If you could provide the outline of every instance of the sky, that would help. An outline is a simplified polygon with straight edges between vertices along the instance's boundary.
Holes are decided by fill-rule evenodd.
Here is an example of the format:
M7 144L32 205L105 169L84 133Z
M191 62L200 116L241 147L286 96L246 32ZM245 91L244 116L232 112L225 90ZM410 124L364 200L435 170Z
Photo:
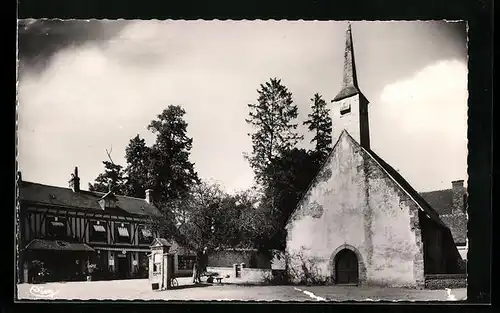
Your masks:
M326 21L111 21L24 20L19 22L18 65L18 165L24 180L66 187L74 168L78 166L82 187L86 188L104 169L102 161L107 159L106 150L110 150L114 162L124 165L125 148L131 138L138 134L152 144L155 138L145 127L170 104L180 105L185 109L188 135L193 138L191 159L200 178L220 182L228 192L246 189L253 184L253 173L242 153L251 152L251 141L248 134L254 130L244 121L248 114L247 104L256 102L259 85L276 76L292 92L294 102L299 108L298 123L302 123L310 112L311 98L318 92L329 103L341 89L346 22ZM440 21L396 22L363 22L351 22L359 88L370 102L369 109L371 148L402 174L417 191L424 191L451 188L451 180L467 179L467 39L465 23ZM303 125L298 130L306 136L300 147L309 148L311 135Z

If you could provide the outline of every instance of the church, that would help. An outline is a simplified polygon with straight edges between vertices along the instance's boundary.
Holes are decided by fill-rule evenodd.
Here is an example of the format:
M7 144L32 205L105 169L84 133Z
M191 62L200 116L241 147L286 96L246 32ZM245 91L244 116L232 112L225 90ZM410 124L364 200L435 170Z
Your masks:
M426 275L460 273L463 269L462 259L457 249L451 232L439 215L403 177L370 148L369 102L358 87L351 28L349 24L346 34L343 81L340 91L332 102L333 148L326 161L293 212L286 226L287 238L286 247L288 259L287 268L290 279L294 282L312 281L336 284L424 288Z

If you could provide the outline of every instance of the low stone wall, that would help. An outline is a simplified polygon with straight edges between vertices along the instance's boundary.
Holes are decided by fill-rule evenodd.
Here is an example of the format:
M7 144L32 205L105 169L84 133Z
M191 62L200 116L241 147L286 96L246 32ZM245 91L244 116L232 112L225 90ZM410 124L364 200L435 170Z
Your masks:
M244 281L254 283L266 283L272 280L272 270L270 269L261 269L247 268L243 268L241 271L241 279Z
M229 267L235 264L239 264L244 263L249 268L263 268L261 269L271 268L271 259L264 254L254 249L229 249L227 250L222 250L213 252L208 255L208 266L213 267Z
M440 289L451 288L449 289L458 288L467 288L467 283L466 274L430 274L425 276L425 289Z
M207 267L207 272L214 274L214 277L222 277L222 283L241 284L268 284L272 282L275 275L273 275L275 271L268 269L246 268L240 269L240 277L235 277L236 275L235 271L233 267Z

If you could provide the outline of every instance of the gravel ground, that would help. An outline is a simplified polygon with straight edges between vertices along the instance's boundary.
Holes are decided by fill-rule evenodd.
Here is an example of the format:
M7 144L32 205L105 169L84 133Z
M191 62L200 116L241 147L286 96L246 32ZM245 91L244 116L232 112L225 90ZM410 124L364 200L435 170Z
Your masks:
M253 300L262 301L335 301L356 300L360 301L367 300L400 300L421 301L438 300L442 301L451 300L445 290L418 290L398 288L341 287L337 286L248 286L208 284L192 285L192 278L177 278L180 284L176 289L160 291L153 291L147 279L85 282L52 283L40 284L18 284L18 299L65 300L178 300L182 301L191 300L232 300L249 301ZM451 291L451 296L458 300L465 299L467 289L456 289Z

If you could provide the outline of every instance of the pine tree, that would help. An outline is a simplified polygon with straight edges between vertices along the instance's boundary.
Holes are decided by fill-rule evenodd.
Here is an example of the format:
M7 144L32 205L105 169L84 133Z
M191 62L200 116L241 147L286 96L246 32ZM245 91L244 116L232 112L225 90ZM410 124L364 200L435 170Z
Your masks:
M89 183L89 190L92 191L102 192L105 193L111 190L112 191L117 194L126 194L126 180L124 176L123 166L115 164L111 161L103 161L105 168L104 173L99 174L95 180L94 184Z
M145 190L152 186L150 165L151 161L151 148L148 147L144 139L138 135L129 141L129 145L125 148L125 157L127 164L125 171L127 178L127 195L132 197L143 198L145 197Z
M273 78L264 84L261 84L258 93L257 104L249 104L249 118L245 121L256 129L253 134L249 134L252 140L253 148L251 155L245 155L254 171L257 182L266 184L266 169L271 163L273 159L289 149L293 148L302 137L297 134L296 130L298 125L294 121L298 115L298 110L297 106L293 104L292 94L277 78Z
M171 105L156 117L158 118L152 121L148 127L148 129L157 135L156 140L150 151L150 162L148 166L150 175L148 179L153 190L156 192L158 204L163 207L170 201L184 197L189 191L192 185L199 181L198 176L194 169L194 163L191 163L189 159L192 146L192 139L187 136L187 122L184 120L185 110L179 106Z
M304 125L308 125L309 131L314 132L314 136L310 143L315 143L314 153L318 155L319 163L320 163L324 160L331 150L332 146L332 121L330 115L330 110L328 109L326 101L317 92L312 100L312 112L308 116L309 119L303 122Z

